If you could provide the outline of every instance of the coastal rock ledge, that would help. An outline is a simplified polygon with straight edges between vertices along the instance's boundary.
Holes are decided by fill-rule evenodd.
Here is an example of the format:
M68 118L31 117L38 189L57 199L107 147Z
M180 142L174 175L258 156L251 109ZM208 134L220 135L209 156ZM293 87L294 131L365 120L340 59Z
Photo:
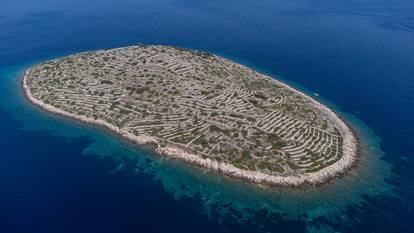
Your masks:
M249 182L266 185L297 186L322 184L349 169L357 159L358 146L355 135L348 126L335 112L303 93L283 83L229 60L209 53L167 46L153 46L140 45L121 48L81 53L38 64L25 72L22 82L27 98L33 103L48 111L89 123L103 126L123 137L138 144L156 144L155 153L175 159L179 159L194 165Z

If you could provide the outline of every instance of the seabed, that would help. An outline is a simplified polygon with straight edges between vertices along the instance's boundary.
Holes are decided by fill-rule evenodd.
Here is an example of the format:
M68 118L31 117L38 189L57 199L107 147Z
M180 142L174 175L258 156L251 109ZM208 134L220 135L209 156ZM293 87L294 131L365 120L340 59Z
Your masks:
M269 187L265 188L235 180L176 161L152 154L147 150L139 149L135 146L100 128L79 123L49 114L35 107L26 100L20 85L20 77L28 66L26 65L0 71L5 83L1 85L1 103L9 103L7 110L15 117L24 123L24 128L28 130L45 130L53 135L74 138L87 135L94 141L84 152L85 156L94 154L104 157L112 156L116 168L123 169L122 163L131 162L136 164L134 171L138 176L143 173L153 176L154 181L160 182L166 192L170 193L178 201L182 199L195 198L199 201L205 214L211 218L224 220L229 219L236 219L241 223L256 224L260 226L263 219L257 219L255 213L266 213L266 221L282 221L299 220L305 222L308 231L332 232L331 226L351 224L356 221L345 214L347 210L369 204L367 198L379 195L394 196L393 186L385 181L392 176L391 165L382 159L383 153L380 147L380 139L369 127L352 115L343 113L339 109L325 101L321 101L329 107L340 113L351 126L359 139L361 155L357 166L345 175L322 186L302 188Z

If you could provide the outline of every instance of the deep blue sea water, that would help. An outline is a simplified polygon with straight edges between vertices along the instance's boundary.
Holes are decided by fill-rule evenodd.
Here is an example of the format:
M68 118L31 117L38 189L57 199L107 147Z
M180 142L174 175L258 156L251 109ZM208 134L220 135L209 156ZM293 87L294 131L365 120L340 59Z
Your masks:
M262 232L414 232L414 2L406 0L126 0L0 0L0 232ZM154 156L143 148L138 148L101 129L46 113L26 102L20 87L21 73L31 65L49 59L81 51L132 45L139 43L171 45L214 52L283 80L306 92L320 94L317 98L342 114L355 130L361 140L362 154L359 166L346 176L319 188L297 189L272 188L267 190L215 175L181 163Z

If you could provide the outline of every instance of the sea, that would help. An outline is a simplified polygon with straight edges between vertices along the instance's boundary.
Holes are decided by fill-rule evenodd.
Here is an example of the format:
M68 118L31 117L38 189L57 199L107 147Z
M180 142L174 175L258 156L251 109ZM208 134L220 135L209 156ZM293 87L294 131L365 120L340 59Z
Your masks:
M214 233L327 232L374 233L414 232L414 2L410 0L58 0L0 0L0 233L116 232L150 232ZM336 111L351 125L360 141L361 153L357 166L346 174L320 187L284 188L251 185L152 154L151 148L137 147L102 128L85 124L45 112L29 103L24 96L21 86L22 75L27 68L43 61L79 52L133 45L137 44L170 45L214 53L243 64L287 83L319 100Z

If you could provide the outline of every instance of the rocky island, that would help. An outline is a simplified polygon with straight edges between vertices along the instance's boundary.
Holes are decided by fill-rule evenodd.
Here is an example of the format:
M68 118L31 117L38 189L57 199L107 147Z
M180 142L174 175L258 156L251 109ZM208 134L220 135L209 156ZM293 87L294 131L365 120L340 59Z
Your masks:
M353 133L341 118L323 104L283 83L234 62L209 53L166 46L152 46L140 45L122 48L81 53L49 61L35 66L27 70L23 79L23 85L27 98L35 104L51 112L106 127L125 138L139 144L155 144L157 154L184 161L232 177L255 183L271 185L293 186L321 184L345 171L353 165L357 158L357 142Z

